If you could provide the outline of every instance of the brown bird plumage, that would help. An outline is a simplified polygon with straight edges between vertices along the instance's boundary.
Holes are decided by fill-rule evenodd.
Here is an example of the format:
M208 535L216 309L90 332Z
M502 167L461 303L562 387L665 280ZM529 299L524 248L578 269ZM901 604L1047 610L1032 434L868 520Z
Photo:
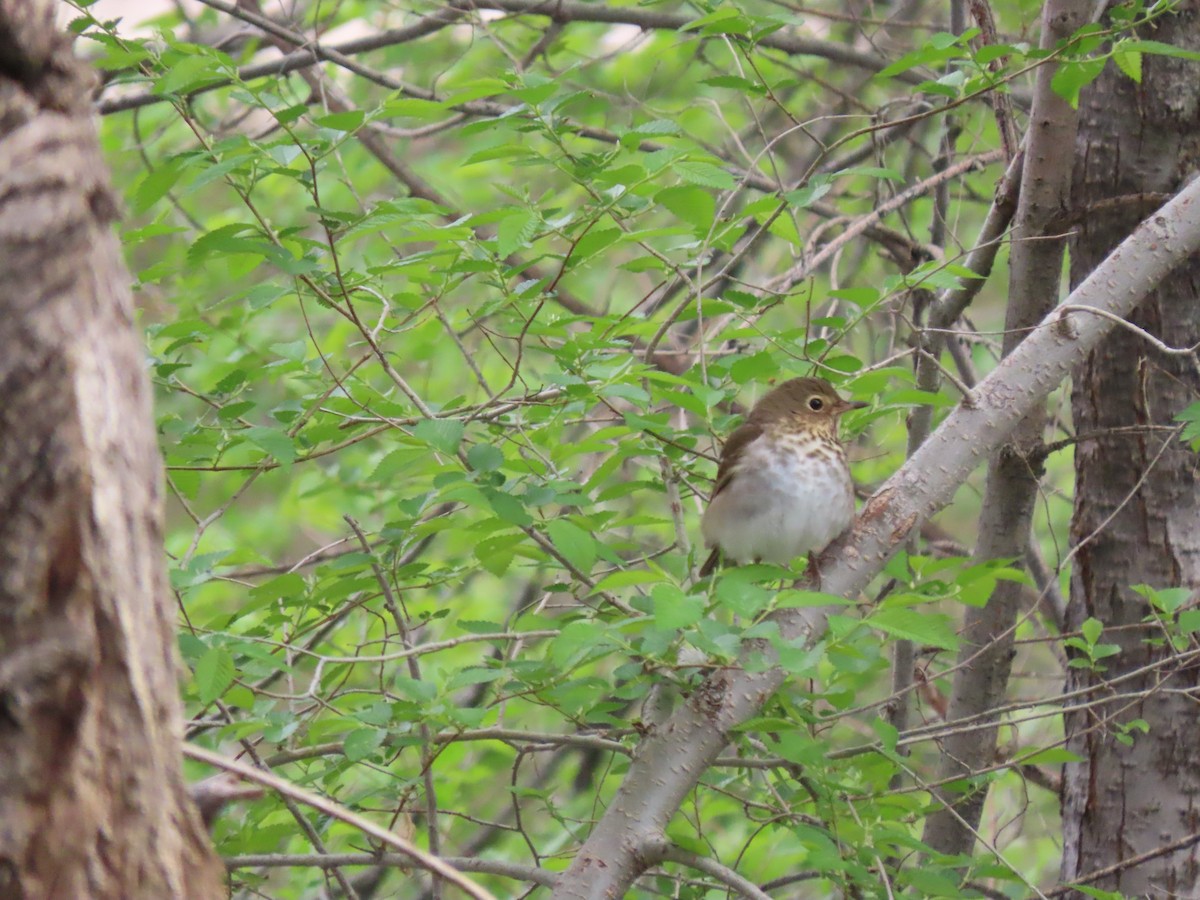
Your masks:
M838 419L845 411L869 405L844 401L829 382L821 378L794 378L774 388L755 405L743 424L732 433L722 449L716 483L702 522L705 542L714 549L700 570L701 578L712 572L723 553L739 562L763 560L785 565L802 553L820 551L849 524L853 517L853 485L837 431Z

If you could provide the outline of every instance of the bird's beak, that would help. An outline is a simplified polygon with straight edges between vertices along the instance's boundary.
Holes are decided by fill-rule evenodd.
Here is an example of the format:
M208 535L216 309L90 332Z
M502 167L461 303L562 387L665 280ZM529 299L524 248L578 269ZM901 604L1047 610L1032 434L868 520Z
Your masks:
M859 401L851 401L853 402L841 401L841 411L847 411L867 408L871 405L869 402Z

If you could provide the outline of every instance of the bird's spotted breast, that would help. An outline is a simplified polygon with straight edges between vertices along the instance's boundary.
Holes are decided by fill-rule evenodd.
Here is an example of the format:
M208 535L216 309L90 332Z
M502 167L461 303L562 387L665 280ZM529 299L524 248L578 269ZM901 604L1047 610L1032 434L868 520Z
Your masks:
M758 559L785 565L804 553L821 550L849 524L854 514L852 483L842 447L834 438L782 429L768 429L744 447L728 487L712 499L701 526L707 544L720 546L727 556L741 563Z

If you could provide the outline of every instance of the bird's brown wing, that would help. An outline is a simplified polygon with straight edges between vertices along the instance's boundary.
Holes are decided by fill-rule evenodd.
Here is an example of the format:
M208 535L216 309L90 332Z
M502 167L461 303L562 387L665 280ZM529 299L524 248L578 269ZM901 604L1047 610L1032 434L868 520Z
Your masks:
M722 448L715 487L710 497L710 502L728 485L744 450L758 437L763 433L763 428L759 424L747 421L734 431Z
M714 547L704 563L701 567L698 573L698 578L704 578L711 574L716 567L720 560L721 551L719 547Z

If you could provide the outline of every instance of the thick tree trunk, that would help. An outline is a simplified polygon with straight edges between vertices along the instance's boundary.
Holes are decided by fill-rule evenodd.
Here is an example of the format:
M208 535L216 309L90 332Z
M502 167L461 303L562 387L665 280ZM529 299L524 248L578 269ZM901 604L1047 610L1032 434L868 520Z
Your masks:
M1100 641L1120 646L1122 652L1104 660L1105 670L1071 669L1067 690L1094 689L1079 700L1105 702L1067 715L1069 746L1083 761L1066 765L1063 802L1063 880L1069 881L1182 841L1200 830L1200 723L1194 694L1200 670L1193 657L1181 658L1158 629L1141 626L1152 608L1131 586L1200 588L1200 492L1197 488L1197 455L1165 429L1181 410L1200 396L1200 375L1192 358L1162 354L1142 337L1118 328L1089 357L1074 377L1073 414L1080 440L1075 452L1077 484L1071 543L1076 550L1067 623L1074 630L1092 616L1107 627ZM1073 284L1079 282L1160 198L1193 176L1200 147L1200 64L1156 57L1144 59L1144 77L1140 86L1111 66L1083 97L1073 203L1080 224L1071 248ZM1200 261L1194 257L1143 302L1131 320L1171 346L1189 346L1200 340ZM1122 869L1091 884L1131 896L1195 897L1200 889L1200 855L1195 842ZM1165 20L1144 37L1200 49L1200 22L1193 2L1182 15ZM1148 732L1133 731L1122 741L1122 729L1138 718L1149 724Z
M223 875L182 781L174 618L163 571L161 478L143 356L134 327L129 282L111 226L115 211L94 129L86 74L73 60L66 39L54 31L52 3L0 0L0 760L0 896L36 898L206 898L223 896Z

